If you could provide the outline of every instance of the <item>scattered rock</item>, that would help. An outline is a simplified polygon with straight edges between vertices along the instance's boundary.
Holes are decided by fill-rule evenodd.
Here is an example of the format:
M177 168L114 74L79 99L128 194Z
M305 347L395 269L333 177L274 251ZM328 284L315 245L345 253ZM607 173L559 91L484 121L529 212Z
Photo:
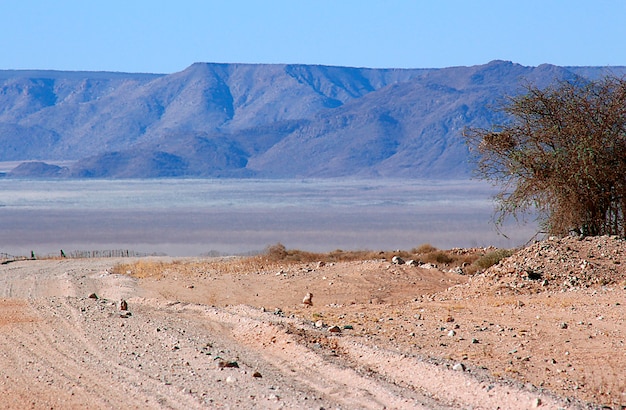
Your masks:
M127 311L128 309L128 305L126 301L127 300L122 299L120 302L120 310L123 311Z
M328 328L328 331L332 333L341 333L341 329L340 327L335 325Z
M324 327L324 324L322 320L319 320L315 322L315 326L316 328L320 328Z
M270 394L268 397L269 400L278 401L280 400L280 397L279 396L274 394Z
M310 293L307 293L303 299L302 303L306 306L311 306L313 305L312 300L313 294L309 292Z
M454 337L456 334L457 333L453 330L451 330L448 332L448 336L450 337Z
M552 238L537 242L522 249L489 268L479 276L484 288L490 288L496 291L498 295L523 294L530 294L552 290L573 291L600 285L604 286L618 283L624 276L615 264L626 252L626 241L617 237L603 236L581 238L575 237ZM583 259L584 254L588 259Z
M418 261L412 260L408 260L406 263L406 265L413 266L419 266L420 263Z
M238 363L235 361L229 361L219 360L217 364L217 367L220 368L239 368Z
M462 372L466 370L466 366L462 363L457 363L453 366L453 370L458 371L462 371Z
M262 378L262 376L260 372L256 371L255 371L252 376L255 378Z
M98 295L97 297L96 293L93 293L89 294L88 298L94 299L98 299Z
M464 272L462 268L460 267L456 267L451 269L450 268L449 272L452 273L460 275L464 275Z
M394 256L392 259L392 263L397 265L401 265L405 264L405 261L401 258L398 256Z
M564 322L563 323L559 323L561 324L559 325L561 329L566 329L568 328L568 324Z
M326 265L327 264L323 261L319 261L317 264L317 267L318 269Z

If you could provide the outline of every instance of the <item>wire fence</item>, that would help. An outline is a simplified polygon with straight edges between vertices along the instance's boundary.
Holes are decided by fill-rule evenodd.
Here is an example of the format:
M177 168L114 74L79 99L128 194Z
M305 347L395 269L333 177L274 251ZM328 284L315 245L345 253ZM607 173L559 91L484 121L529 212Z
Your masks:
M131 250L127 250L119 249L117 250L75 250L70 252L65 255L65 257L72 258L102 258L135 257L157 256L159 255L152 253L148 253L138 252Z
M48 259L54 259L65 258L70 259L93 258L115 258L136 257L159 256L165 256L165 254L159 253L147 253L124 249L116 249L112 250L74 250L66 252L61 250L56 254L37 255L33 252L28 256L17 256L6 253L0 252L0 264L5 264L16 261L23 260Z

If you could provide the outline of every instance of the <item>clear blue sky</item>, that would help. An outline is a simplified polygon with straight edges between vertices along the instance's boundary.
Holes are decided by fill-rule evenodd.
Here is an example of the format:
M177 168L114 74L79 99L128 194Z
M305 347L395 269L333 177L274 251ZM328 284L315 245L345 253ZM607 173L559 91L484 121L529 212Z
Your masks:
M548 63L559 65L626 65L626 0L267 0L0 0L0 69L92 70L167 73L180 71L195 62L250 63L295 63L369 67L425 68L483 64L495 59L508 60L530 66Z

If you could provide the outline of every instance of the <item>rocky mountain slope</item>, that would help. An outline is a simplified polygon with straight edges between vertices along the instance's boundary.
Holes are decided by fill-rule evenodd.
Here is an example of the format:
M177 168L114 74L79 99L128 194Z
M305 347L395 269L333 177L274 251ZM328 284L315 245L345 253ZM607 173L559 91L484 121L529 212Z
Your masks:
M26 71L11 70L0 71L0 161L25 161L8 176L131 177L316 177L363 176L444 178L466 176L469 172L466 149L460 134L465 126L486 126L499 119L494 109L504 96L516 93L525 81L541 85L578 75L593 78L610 71L599 67L561 67L546 65L527 67L504 61L494 61L484 65L435 69L377 69L300 65L226 64L196 63L181 72L167 75L94 72ZM610 73L618 75L626 73L626 67L612 67ZM56 161L75 160L72 166L56 166Z

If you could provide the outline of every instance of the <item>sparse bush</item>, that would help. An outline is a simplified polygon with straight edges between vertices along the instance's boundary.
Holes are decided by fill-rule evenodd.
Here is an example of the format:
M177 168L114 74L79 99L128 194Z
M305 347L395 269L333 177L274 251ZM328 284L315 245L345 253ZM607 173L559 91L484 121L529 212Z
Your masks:
M422 262L426 262L438 264L449 264L453 263L456 259L455 257L444 251L436 251L425 254L422 258Z
M277 243L277 244L269 246L266 250L265 254L269 260L277 261L278 260L284 260L288 255L286 248L283 244L279 243Z
M476 270L484 270L498 263L503 259L509 257L514 253L510 250L504 249L499 249L488 253L476 260L472 265Z
M417 254L425 254L434 252L438 250L437 248L428 243L420 245L416 248L412 249L411 252Z

